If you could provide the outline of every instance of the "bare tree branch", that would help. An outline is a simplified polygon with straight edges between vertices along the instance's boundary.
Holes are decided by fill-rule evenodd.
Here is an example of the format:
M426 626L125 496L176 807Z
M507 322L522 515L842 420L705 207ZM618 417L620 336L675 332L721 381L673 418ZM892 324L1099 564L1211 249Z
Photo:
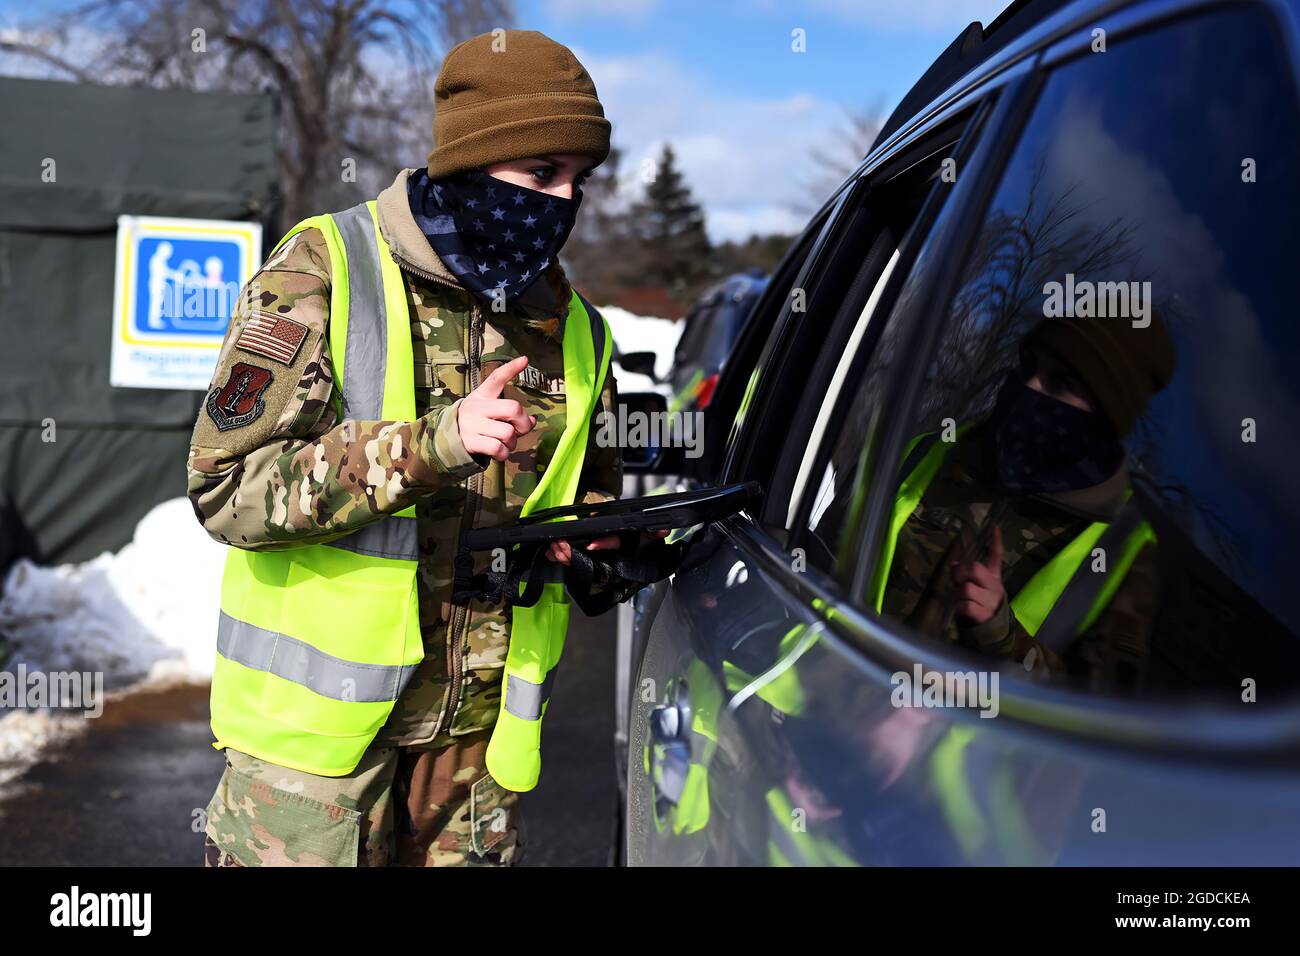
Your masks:
M81 68L45 49L28 43L16 41L0 40L0 52L10 53L31 58L65 72L80 82L88 83L92 81L89 75Z
M513 0L412 0L399 6L382 0L90 0L50 23L50 46L6 42L2 49L37 59L83 82L237 92L272 92L285 107L279 152L283 194L282 227L311 214L357 202L386 182L396 168L431 147L432 89L436 67L448 47L459 40L514 22ZM74 23L111 39L91 62L77 63L61 24ZM344 180L339 167L347 158L356 161L357 177Z

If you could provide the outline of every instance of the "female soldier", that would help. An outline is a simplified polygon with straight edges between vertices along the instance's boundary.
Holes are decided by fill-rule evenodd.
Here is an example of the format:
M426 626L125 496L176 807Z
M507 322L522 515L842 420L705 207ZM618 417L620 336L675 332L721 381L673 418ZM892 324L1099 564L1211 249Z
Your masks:
M603 321L574 294L556 258L579 210L581 181L608 155L610 127L589 74L567 48L534 31L505 31L469 39L448 53L436 85L435 147L425 169L403 170L375 202L301 224L280 244L240 296L192 442L188 492L204 529L229 546L212 702L214 735L228 762L205 817L209 865L508 865L520 854L517 799L487 773L485 754L501 704L502 678L514 615L506 608L452 603L453 559L461 527L502 524L516 517L555 459L574 394L586 394L588 434L565 448L567 469L580 461L575 498L590 502L618 496L622 480L619 451L595 443L595 415L614 406L614 380L600 374L607 345L596 340L579 355L570 343L601 339ZM577 366L587 384L585 393L565 381ZM557 542L550 557L565 562L569 546Z

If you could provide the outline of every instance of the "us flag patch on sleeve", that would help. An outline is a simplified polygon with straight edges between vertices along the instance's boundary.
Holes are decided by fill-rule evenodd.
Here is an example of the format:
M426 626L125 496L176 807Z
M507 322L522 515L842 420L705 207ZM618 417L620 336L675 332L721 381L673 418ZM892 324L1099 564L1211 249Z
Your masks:
M238 347L287 365L292 364L294 358L309 333L309 328L304 324L282 316L274 316L256 311L242 329L235 343Z

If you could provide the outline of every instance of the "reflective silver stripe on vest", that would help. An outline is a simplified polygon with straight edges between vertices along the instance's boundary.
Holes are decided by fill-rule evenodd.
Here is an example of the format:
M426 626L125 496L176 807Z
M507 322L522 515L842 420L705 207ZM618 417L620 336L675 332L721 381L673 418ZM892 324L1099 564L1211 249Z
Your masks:
M419 557L417 520L409 517L388 516L344 537L328 543L330 546L361 554L384 558L416 561Z
M384 702L397 700L411 678L417 665L386 665L366 664L344 660L325 653L298 639L237 620L223 611L220 616L217 648L222 657L252 669L272 674L305 687L322 697L351 702Z
M366 203L332 215L343 241L346 256L349 288L349 313L344 360L344 380L341 384L345 417L360 420L382 420L387 356L387 315L382 276L374 224ZM418 537L415 519L390 516L379 520L345 537L329 543L333 547L375 557L413 561L418 559Z
M558 670L558 666L551 669L541 684L536 684L514 674L507 674L506 710L513 715L524 720L539 720L542 715L542 708L550 696L552 687Z
M387 318L374 224L366 203L332 215L344 243L349 287L349 309L344 361L343 400L345 417L360 420L380 420L382 415L386 360Z

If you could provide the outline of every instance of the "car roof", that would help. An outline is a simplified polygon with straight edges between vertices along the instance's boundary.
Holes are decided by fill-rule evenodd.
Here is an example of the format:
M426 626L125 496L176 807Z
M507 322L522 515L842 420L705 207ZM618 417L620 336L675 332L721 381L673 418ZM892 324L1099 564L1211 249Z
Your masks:
M974 69L1012 41L1016 40L1049 16L1070 4L1071 0L1013 0L986 28L977 21L970 23L933 63L903 98L884 124L872 146L872 150L884 142L964 75Z
M753 292L761 292L771 279L761 270L754 269L749 271L734 273L717 282L700 295L692 307L692 312L702 306L714 305L724 301L737 299Z

